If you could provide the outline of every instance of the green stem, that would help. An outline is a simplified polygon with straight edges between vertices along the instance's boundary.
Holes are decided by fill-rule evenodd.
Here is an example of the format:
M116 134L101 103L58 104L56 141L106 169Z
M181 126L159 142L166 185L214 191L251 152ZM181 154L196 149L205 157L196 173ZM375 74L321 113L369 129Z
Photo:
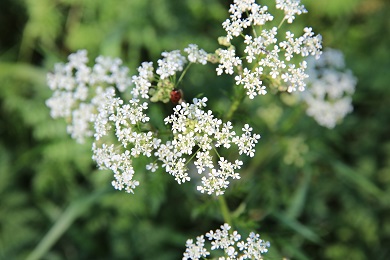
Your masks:
M244 99L246 95L245 93L245 89L241 86L234 85L234 98L227 114L225 118L227 120L231 120L234 114ZM221 212L225 223L227 223L231 226L233 226L232 217L225 198L222 194L221 196L218 196L219 203ZM242 68L239 68L238 74L242 74Z
M225 223L228 223L231 227L232 225L232 220L231 215L224 196L223 195L219 195L221 196L218 196L219 203L222 215Z
M108 189L102 189L94 192L86 197L80 198L72 202L56 221L51 228L27 257L27 260L34 260L43 259L44 257L61 237L79 217L83 215L93 204L101 199L106 193L112 191Z
M221 159L221 157L217 150L215 146L213 144L212 148L213 146L213 149L217 155L219 159L220 157Z
M241 85L239 86L236 85L234 88L235 89L234 93L234 97L233 101L225 118L227 120L231 120L234 114L244 99L246 95L245 94L245 90Z
M185 165L189 164L196 155L197 153L201 148L199 147L197 151L192 155L186 163Z
M302 107L295 107L291 114L288 118L288 120L285 120L281 125L280 129L287 132L296 125L299 119L302 118L302 113L303 115L304 111Z
M286 19L286 17L284 17L282 21L279 23L278 28L279 29Z
M176 83L175 87L176 89L182 80L184 76L190 67L192 63L190 62L186 67L180 76L180 77Z

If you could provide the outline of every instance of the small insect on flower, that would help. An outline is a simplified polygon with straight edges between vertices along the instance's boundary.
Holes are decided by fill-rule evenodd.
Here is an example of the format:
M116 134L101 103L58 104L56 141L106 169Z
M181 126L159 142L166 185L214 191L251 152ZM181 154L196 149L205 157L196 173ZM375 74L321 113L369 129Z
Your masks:
M175 88L171 91L170 95L170 99L172 103L177 104L182 102L183 100L183 93L181 89L177 89Z

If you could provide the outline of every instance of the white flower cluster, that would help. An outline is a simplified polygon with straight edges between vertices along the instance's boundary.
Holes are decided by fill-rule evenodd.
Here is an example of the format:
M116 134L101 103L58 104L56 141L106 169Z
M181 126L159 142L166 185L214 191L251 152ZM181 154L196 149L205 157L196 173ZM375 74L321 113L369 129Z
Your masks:
M201 185L197 187L203 193L221 195L228 186L230 178L239 179L238 170L244 162L237 160L233 163L220 156L216 149L222 146L227 149L234 145L240 155L254 156L254 147L261 135L252 134L252 128L245 124L242 136L236 135L230 122L224 123L219 119L214 117L211 111L204 112L208 98L194 99L193 104L183 102L175 107L172 115L165 118L164 122L172 127L172 138L163 142L150 124L147 114L150 89L157 86L156 80L164 80L182 69L187 60L178 50L162 53L163 59L159 60L155 75L152 62L144 62L138 69L138 74L131 77L127 76L128 69L124 67L119 67L122 61L98 56L95 65L91 68L86 65L88 60L86 51L80 51L69 56L69 63L62 65L56 65L55 72L48 75L48 84L54 91L53 96L47 100L47 104L51 109L51 115L56 118L63 117L69 121L68 131L77 141L82 142L88 137L94 137L93 158L100 169L110 169L114 174L114 180L111 184L117 189L132 193L135 187L139 185L139 181L133 179L135 171L132 161L140 157L154 158L154 162L147 164L146 169L154 173L160 165L180 184L190 180L187 166L192 160L199 173L203 175ZM205 64L207 53L193 44L186 49L189 62ZM133 97L127 102L118 97L114 86L119 90L129 90ZM215 154L219 159L215 160ZM217 160L217 166L213 165Z
M210 229L210 232L206 233L206 237L211 241L211 250L215 250L220 249L224 250L225 256L217 258L220 260L231 259L263 259L262 254L267 253L270 246L270 243L261 239L259 234L251 232L246 240L241 240L241 235L237 231L229 232L231 228L226 222L221 228L214 231ZM196 243L191 239L186 240L186 250L183 254L182 260L206 258L210 253L205 247L205 239L203 235L196 237Z
M247 90L247 94L251 100L258 95L263 95L267 93L266 88L262 80L268 77L279 80L285 83L285 87L280 89L292 92L297 90L302 91L305 89L305 79L309 76L305 73L307 65L304 60L298 64L292 62L293 58L298 54L301 58L311 55L317 58L321 55L322 39L320 35L314 35L310 27L306 27L302 36L294 38L294 34L288 31L285 36L285 40L278 43L277 35L278 31L278 27L267 26L269 22L273 22L273 17L268 11L268 7L256 4L254 0L235 0L229 9L230 17L222 25L227 34L226 38L228 50L218 50L219 60L219 64L216 70L218 75L224 73L232 75L236 72L238 74L235 78L237 85L242 85ZM299 0L280 0L276 2L276 7L285 12L285 18L291 24L297 15L307 12ZM230 44L233 39L241 36L244 38L245 50L244 49L245 57L242 59L237 56L234 46ZM244 34L244 30L250 27L253 35ZM259 35L254 27L259 25L263 27ZM249 68L243 63L252 64Z
M55 64L54 73L47 74L47 82L53 93L52 97L47 100L46 104L51 110L51 116L54 118L64 117L71 121L67 129L69 134L80 143L84 142L85 138L93 136L93 132L89 129L89 125L94 119L97 108L95 104L90 103L88 98L92 95L94 90L87 87L92 85L101 86L115 86L119 91L124 92L131 84L131 78L127 76L129 71L127 67L121 66L122 62L120 59L115 59L100 57L96 58L96 64L91 68L86 65L88 61L86 50L81 50L76 53L70 55L68 64ZM97 92L95 96L100 96ZM98 93L99 90L95 89Z
M163 52L162 55L165 58L157 60L158 66L156 73L161 76L159 78L164 79L174 75L178 72L183 70L184 66L187 62L187 58L181 55L180 50L176 50L169 52ZM183 50L188 54L188 60L193 63L199 63L205 65L207 62L207 53L203 49L199 49L196 44L189 44L189 46Z
M311 59L308 60L308 72L310 76L307 81L308 89L301 94L304 101L307 105L307 114L315 119L319 125L329 128L334 128L336 124L340 121L349 113L353 110L352 101L351 97L354 92L357 81L350 70L346 70L344 62L344 57L341 51L332 49L326 49L319 60Z
M138 69L138 75L134 75L132 78L132 82L133 82L135 86L131 89L131 94L132 94L134 98L139 98L140 95L142 97L140 98L148 99L149 97L149 90L152 86L152 82L154 78L154 75L153 70L154 70L152 62L143 62L139 68Z
M204 50L197 48L199 47L195 44L189 44L189 46L183 50L187 53L188 53L188 60L193 63L199 63L203 65L205 65L207 62L207 52L204 51Z
M194 163L199 174L206 172L209 173L201 178L202 184L196 188L202 193L221 195L229 184L228 178L239 179L240 177L236 170L240 169L243 162L237 159L234 163L228 161L223 157L219 157L218 164L218 168L214 167L213 148L222 146L228 149L233 144L237 145L239 154L244 154L253 157L255 151L254 147L261 135L251 133L252 130L247 123L243 129L244 133L238 137L234 131L231 122L223 123L221 119L215 118L210 110L206 112L202 109L206 106L207 97L202 99L194 99L193 104L183 103L174 107L174 113L165 119L165 124L172 124L172 131L174 135L174 139L170 142L161 146L156 155L163 163L167 172L173 175L178 183L186 182L190 179L186 166L188 162L183 155L192 155L195 149L196 158Z
M307 11L303 5L300 5L300 0L276 0L276 8L284 11L285 13L285 17L283 18L288 20L287 21L288 23L292 23L295 18L295 15L299 15L303 13L307 13Z
M182 71L186 62L186 57L182 56L179 50L173 50L175 51L167 52L163 52L162 55L164 58L158 60L158 66L159 66L156 72L161 77L159 78L164 79L174 75L179 71Z

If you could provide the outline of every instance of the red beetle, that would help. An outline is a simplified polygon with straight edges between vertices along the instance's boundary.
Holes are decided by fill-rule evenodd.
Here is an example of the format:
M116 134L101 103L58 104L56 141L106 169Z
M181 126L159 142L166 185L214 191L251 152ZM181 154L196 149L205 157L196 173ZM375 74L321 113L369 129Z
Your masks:
M182 102L183 94L182 90L181 89L177 89L175 88L171 91L170 95L170 99L172 103L177 104Z

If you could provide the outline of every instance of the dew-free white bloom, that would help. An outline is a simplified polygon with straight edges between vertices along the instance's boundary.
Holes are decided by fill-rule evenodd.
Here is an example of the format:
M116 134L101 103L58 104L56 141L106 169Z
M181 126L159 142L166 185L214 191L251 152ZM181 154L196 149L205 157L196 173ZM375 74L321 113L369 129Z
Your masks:
M229 184L231 179L239 179L240 177L236 170L241 169L242 161L237 160L233 163L228 161L223 157L213 158L214 148L222 146L227 149L231 148L232 143L237 145L239 154L244 154L248 156L254 156L254 146L260 137L258 134L252 134L252 129L247 125L242 129L244 132L241 136L237 136L230 122L222 123L222 120L215 118L210 110L205 111L207 98L194 99L192 104L184 102L174 108L174 113L165 119L165 124L170 124L174 137L172 141L161 145L159 150L155 154L162 163L168 173L175 177L177 182L182 183L190 180L187 167L188 162L185 156L191 156L196 153L194 164L199 174L203 174L201 181L202 184L197 187L200 192L210 194L222 195ZM215 166L212 162L218 160L218 166Z
M196 244L194 244L192 239L188 239L186 242L186 251L183 255L183 260L194 259L200 259L206 257L211 253L204 248L205 242L204 236L203 235L196 237Z
M131 84L131 78L127 76L128 68L121 66L122 62L118 59L99 57L96 59L96 63L92 68L87 66L88 59L86 50L81 50L77 52L69 55L68 64L56 64L53 73L49 73L47 77L47 81L50 88L54 91L53 96L46 101L46 105L51 109L51 117L56 118L63 117L72 122L67 128L68 133L80 143L84 142L85 138L92 136L92 126L98 116L97 106L101 102L94 102L88 103L90 98L94 96L97 97L102 94L102 90L97 85L106 86L114 86L120 91L126 90ZM91 89L90 86L96 86Z
M273 20L273 16L268 13L268 6L261 6L255 3L255 0L235 0L233 4L230 7L229 11L230 15L230 19L225 20L222 24L223 27L227 33L227 40L229 41L238 36L242 33L242 31L252 25L263 25L267 22ZM247 16L242 14L249 14Z
M140 97L146 99L150 98L149 97L149 89L152 85L152 81L154 76L153 70L154 70L152 62L143 62L139 68L138 69L138 75L136 75L132 76L132 82L133 82L135 86L131 89L131 93L135 99Z
M276 0L276 8L284 11L285 15L284 19L288 19L287 20L288 23L292 23L295 18L295 15L299 15L303 13L307 13L307 11L304 6L300 4L300 0Z
M244 163L237 159L232 163L218 154L216 148L238 149L237 156L244 154L248 156L254 156L254 147L261 135L252 134L252 128L245 124L242 136L237 136L230 121L223 124L221 119L215 118L211 110L205 111L207 98L194 99L192 103L183 102L175 107L172 114L164 119L172 134L172 138L165 138L163 142L157 135L158 131L153 130L148 114L150 89L155 88L159 80L170 81L164 77L169 77L182 70L187 60L177 51L163 52L155 75L152 62L144 62L138 69L138 74L131 77L133 85L127 81L131 78L121 74L129 70L119 67L121 60L98 56L95 66L89 67L85 64L88 60L86 51L80 51L69 56L69 64L57 65L54 73L48 75L48 83L54 91L53 96L47 102L53 117L66 117L71 123L67 128L72 137L81 142L88 137L94 137L93 148L93 158L100 169L110 169L114 174L113 186L117 189L132 193L139 183L134 177L133 162L141 157L148 158L152 161L145 165L146 170L154 172L161 166L180 184L191 180L188 171L188 163L193 163L201 176L201 184L196 188L203 193L222 195L232 179L240 179L238 171ZM194 45L189 45L186 51L191 62L204 63L208 54ZM128 89L132 96L128 102L117 96L119 88ZM120 79L111 78L116 73ZM125 87L119 83L124 81ZM169 88L164 90L170 92Z
M353 110L351 97L355 90L356 83L356 79L350 70L345 69L344 60L342 52L334 49L327 49L323 54L319 60L310 59L308 60L310 77L307 80L308 89L301 94L302 98L307 105L307 114L315 119L319 125L329 128L332 128L348 114Z
M146 169L152 171L150 172L154 172L158 169L158 165L155 163L151 163L147 165L146 164Z
M94 116L94 111L95 107L92 104L80 103L79 108L74 110L73 109L72 116L72 124L67 126L67 131L71 136L72 138L76 140L80 143L84 143L85 142L85 138L93 136L93 132L91 128L90 129L90 124L93 120Z
M302 36L295 37L290 31L286 32L285 40L278 41L278 27L272 25L274 18L268 11L268 7L259 5L253 0L235 0L229 10L230 18L224 21L222 25L226 32L226 41L230 42L235 38L244 37L243 42L245 46L243 58L239 57L234 47L227 44L228 49L224 50L218 50L219 60L219 64L216 70L218 75L224 73L232 75L236 73L235 79L237 85L242 85L247 91L246 93L251 100L258 95L265 95L267 91L262 79L269 77L273 79L278 79L285 83L284 86L278 86L279 90L291 92L304 90L306 85L305 80L307 78L305 62L297 63L293 62L293 58L298 56L302 59L310 55L318 58L321 53L322 44L321 43L322 39L320 35L314 35L310 27L306 27ZM277 0L276 7L284 11L287 22L292 23L296 16L308 11L301 5L299 0ZM254 27L261 25L262 30L259 33ZM246 29L250 27L254 30Z
M89 84L96 84L100 82L104 82L107 84L115 86L121 92L126 91L131 84L131 80L128 76L129 70L127 67L122 66L122 61L118 58L113 58L100 56L96 58L96 63L92 69L92 73Z
M242 129L244 133L240 136L235 136L232 140L232 142L238 145L239 150L239 154L243 153L251 157L253 157L255 152L255 148L254 150L255 145L258 141L259 138L260 140L260 135L256 134L252 134L252 130L254 129L247 124L246 123Z
M207 51L206 53L203 49L199 49L197 45L195 44L189 44L189 46L183 50L187 53L188 53L188 60L193 63L199 63L203 65L205 65L207 62Z
M92 68L87 66L88 59L86 50L82 50L68 56L69 63L56 65L53 73L48 73L48 84L54 92L52 97L48 99L46 103L51 109L51 116L56 117L65 117L70 123L67 127L68 134L79 142L84 142L85 138L94 136L93 150L93 158L101 169L111 169L114 174L113 186L117 189L133 193L134 188L139 185L138 181L133 179L134 171L132 164L133 159L142 155L148 157L152 156L152 151L157 148L161 140L157 139L152 132L142 132L138 129L139 125L146 124L149 120L145 113L148 107L147 103L135 98L125 102L117 96L115 88L119 91L124 91L131 86L131 79L128 75L128 68L121 66L122 60L99 56ZM150 75L150 64L144 64L139 70L140 76L149 79ZM141 98L146 96L143 84L136 84ZM116 137L116 144L112 142L113 133ZM128 149L118 148L123 147Z
M72 113L72 109L77 101L73 98L73 94L71 92L63 91L55 91L52 96L51 98L46 101L46 105L51 109L50 114L52 118L70 117Z
M185 57L181 55L180 51L178 50L173 50L175 51L167 52L163 52L162 55L164 58L158 60L158 67L156 71L157 74L160 75L160 78L163 79L167 78L176 74L176 72L182 71L184 67L184 65L187 61Z
M294 38L294 34L290 32L286 32L286 41L280 42L279 47L285 50L285 57L287 61L290 61L294 54L299 54L303 57L306 57L310 55L314 56L317 60L319 58L322 52L321 51L322 46L321 43L322 40L320 35L315 36L310 27L306 27L304 30L304 34L298 38Z
M237 57L234 49L229 49L231 50L219 50L220 63L218 66L217 70L217 74L220 75L224 72L224 73L232 75L234 72L234 67L236 67L242 63L242 61Z
M93 152L93 160L95 160L100 170L101 169L109 169L113 171L114 175L114 180L112 181L112 185L115 189L120 190L124 189L127 193L134 193L134 189L139 185L139 181L133 179L134 174L135 172L132 163L131 155L129 150L122 152L115 148L113 144L108 146L104 144L99 148L96 143L94 143L92 148Z
M218 259L263 259L263 254L267 253L270 246L270 242L260 239L260 235L253 232L250 233L249 237L244 240L241 240L242 236L237 231L229 232L231 228L227 223L221 225L221 229L211 230L205 235L211 243L211 251L218 250L223 250L225 256ZM197 241L195 245L192 239L188 239L186 243L186 250L183 254L183 259L198 259L205 258L211 254L205 247L205 240L203 235L197 237Z
M253 72L248 69L249 68L244 68L242 75L237 75L235 78L237 86L238 85L243 85L243 87L248 90L247 91L246 93L250 99L253 99L256 95L261 94L259 95L264 95L267 93L266 88L262 83L261 79L260 78L262 74L263 68L259 67L261 68L256 68Z
M122 100L113 96L113 88L109 89L108 93L99 104L98 109L99 113L96 118L95 123L95 135L96 141L93 145L93 158L97 163L100 169L109 169L113 171L115 180L111 183L116 189L120 190L124 189L127 192L134 193L134 188L139 185L139 181L132 179L135 171L132 165L133 160L141 156L150 157L155 149L159 146L161 140L156 138L155 134L149 131L145 132L140 131L138 126L148 122L149 118L145 113L148 107L147 102L142 102L138 99L133 99L126 103ZM106 144L113 142L109 137L104 141L101 147L97 146L101 143L100 139L106 136L113 130L116 137L116 143L121 145L114 147L114 144L108 145ZM156 167L154 166L148 169L155 172Z
M94 124L94 136L97 141L108 134L111 128L111 124L108 124L110 114L114 113L115 108L123 104L123 101L115 97L115 92L114 88L110 87L104 89L101 87L97 87L95 92L95 96L92 98L91 102L96 108L95 115L92 120Z

